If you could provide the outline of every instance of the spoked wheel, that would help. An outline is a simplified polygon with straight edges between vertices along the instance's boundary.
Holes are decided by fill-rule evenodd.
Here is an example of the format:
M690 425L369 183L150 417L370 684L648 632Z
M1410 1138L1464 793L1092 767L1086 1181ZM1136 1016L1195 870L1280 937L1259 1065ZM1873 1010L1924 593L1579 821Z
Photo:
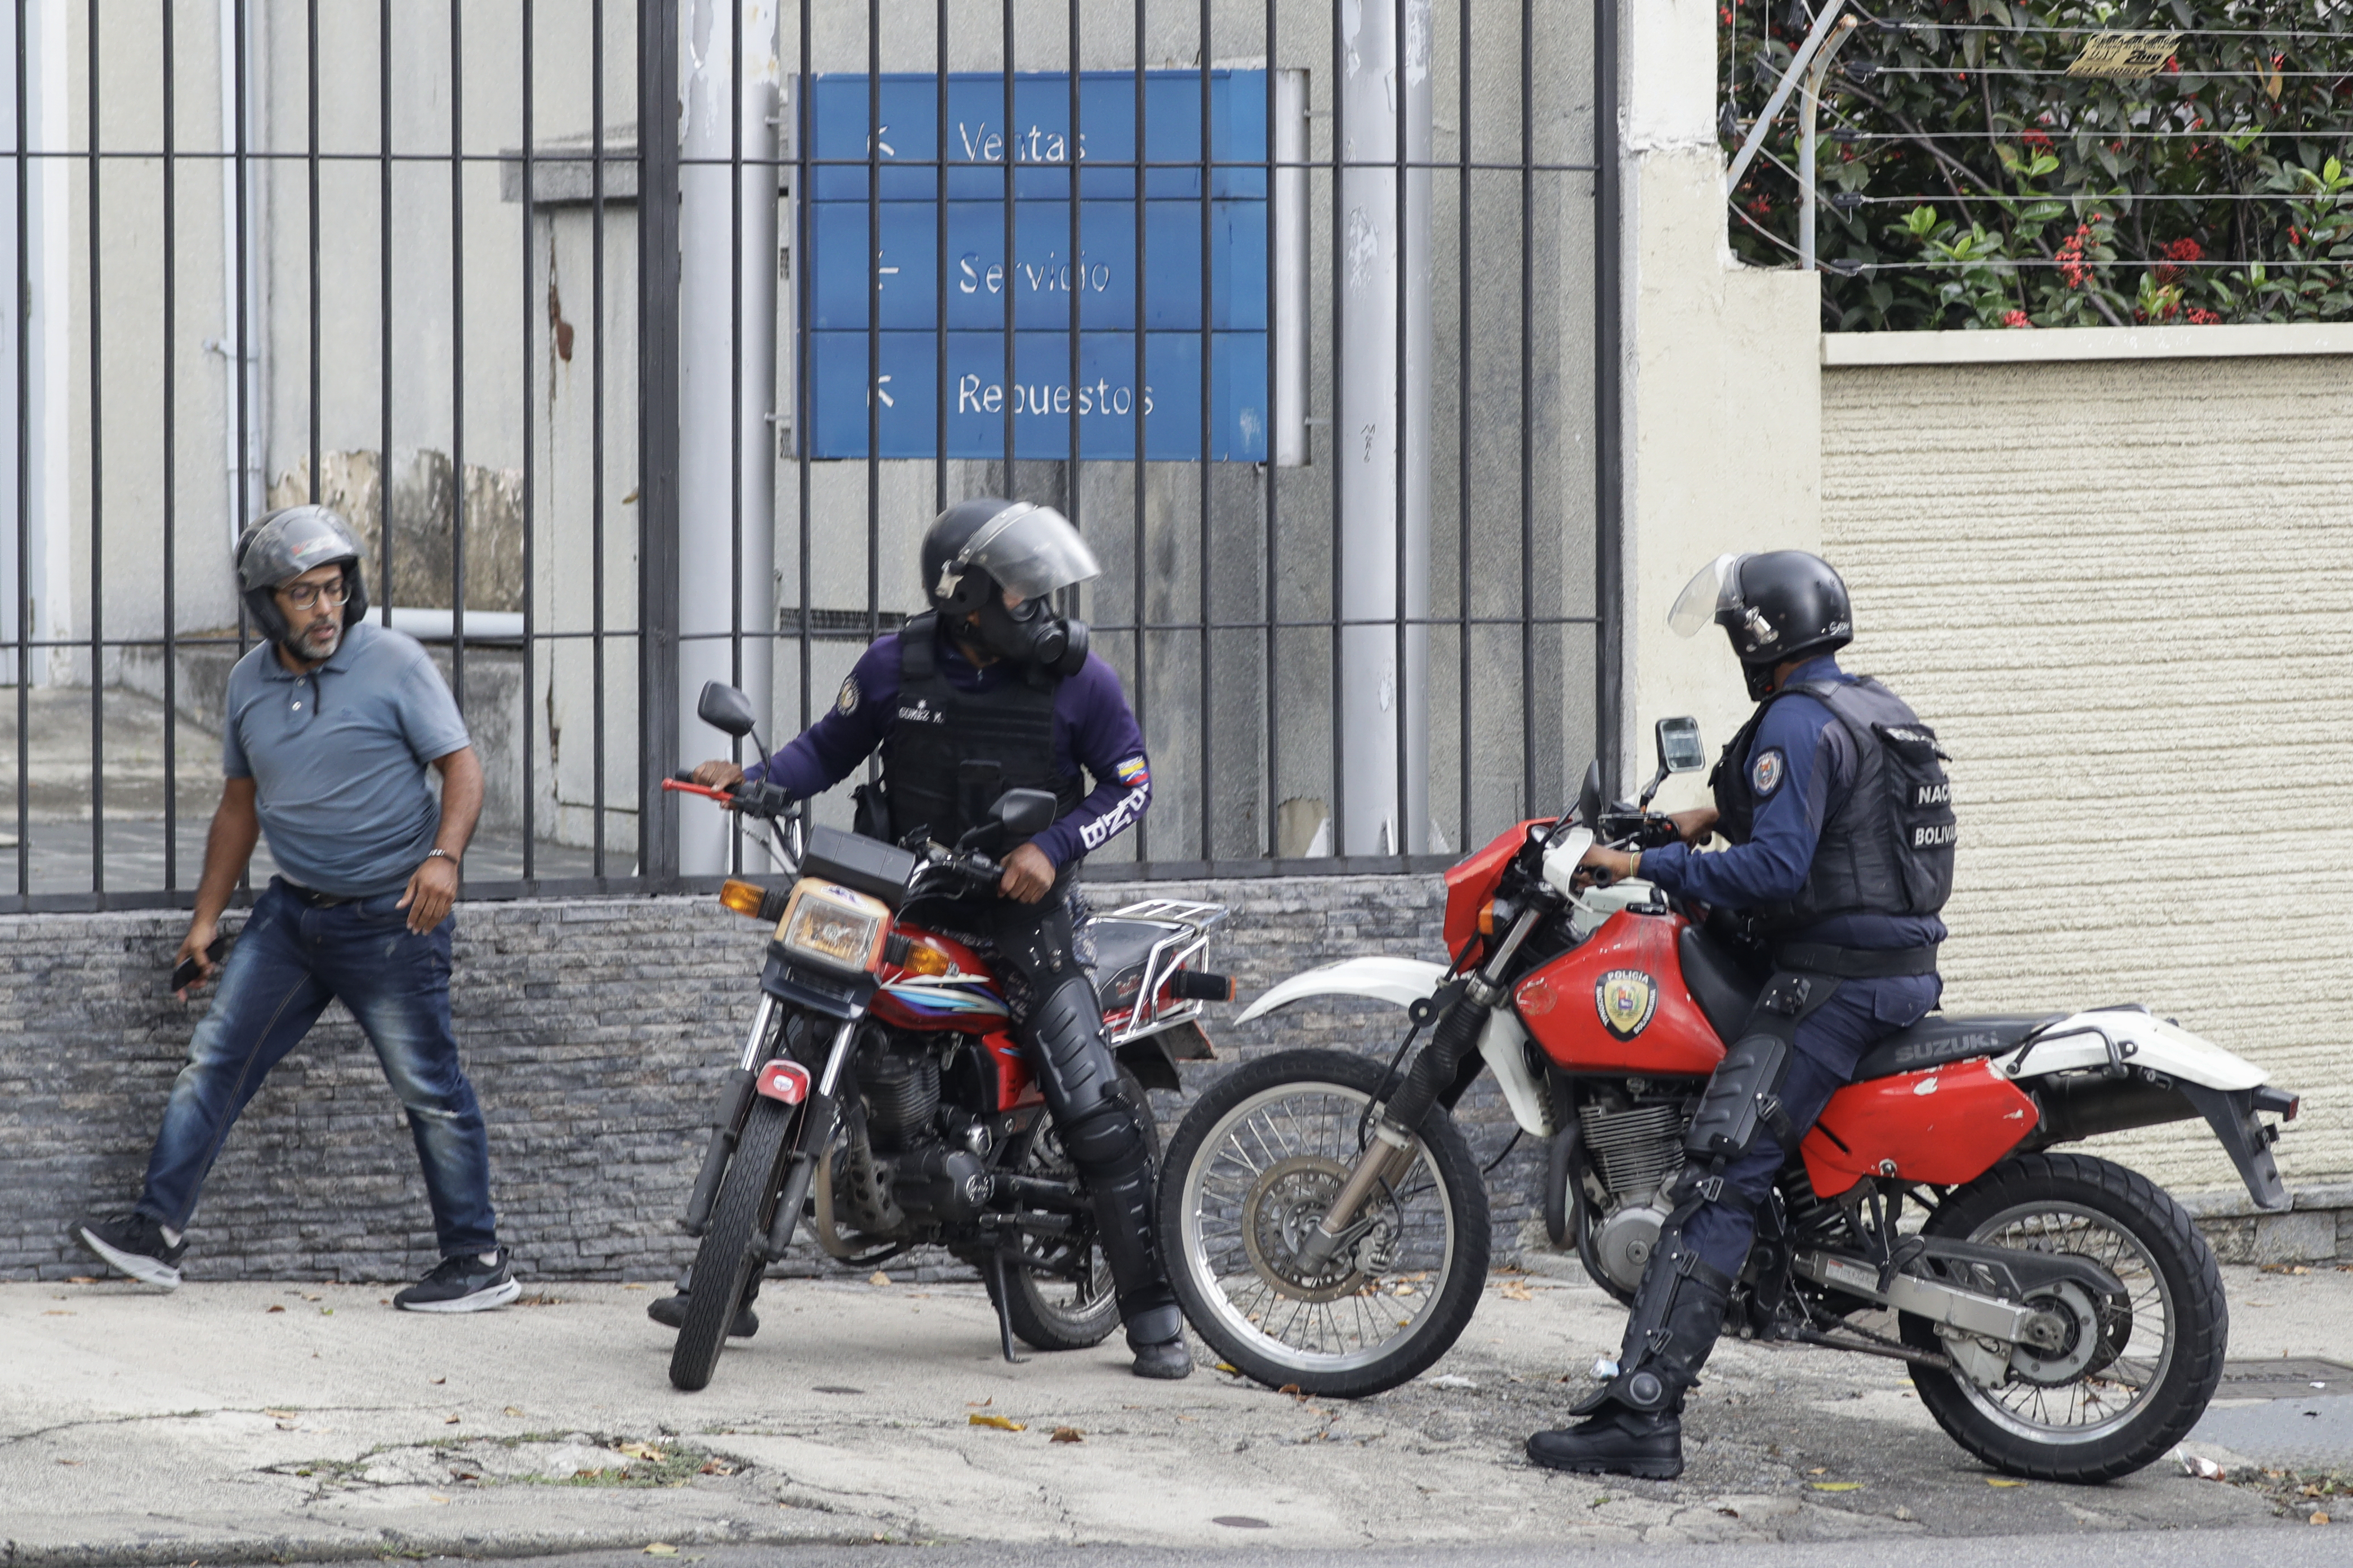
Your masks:
M2122 1289L2112 1294L2064 1279L2028 1300L2046 1316L2047 1340L2032 1347L1968 1340L1948 1347L1924 1319L1904 1315L1903 1337L1916 1347L1954 1352L1954 1372L1915 1366L1912 1375L1925 1405L1957 1443L1998 1469L2036 1479L2084 1483L2104 1481L2137 1470L2179 1444L2202 1415L2221 1379L2228 1312L2215 1260L2185 1212L2164 1192L2129 1170L2087 1156L2036 1154L2008 1161L1950 1197L1925 1226L1928 1234L2026 1251L2073 1254L2097 1263Z
M742 1295L757 1264L753 1247L765 1238L777 1196L776 1184L780 1157L797 1112L776 1100L754 1098L695 1260L686 1317L674 1344L669 1376L681 1391L699 1391L708 1385Z
M1418 1130L1410 1165L1373 1194L1329 1261L1310 1268L1297 1257L1300 1244L1327 1210L1358 1157L1363 1114L1384 1077L1380 1063L1338 1051L1291 1051L1253 1061L1219 1080L1187 1113L1172 1142L1160 1188L1160 1234L1170 1253L1170 1279L1195 1330L1236 1368L1262 1383L1324 1395L1363 1396L1418 1376L1452 1346L1475 1310L1489 1259L1489 1217L1484 1189L1462 1137L1442 1108L1432 1108Z
M1005 1307L1013 1333L1033 1348L1048 1352L1089 1348L1104 1341L1121 1322L1110 1268L1096 1241L1092 1215L1066 1238L1029 1237L1023 1248L1045 1266L1009 1268L1010 1296ZM1010 1162L1019 1173L1067 1181L1075 1174L1050 1117L1039 1118ZM1158 1131L1143 1086L1124 1068L1119 1073L1123 1091L1134 1111L1155 1169L1158 1169L1161 1151Z

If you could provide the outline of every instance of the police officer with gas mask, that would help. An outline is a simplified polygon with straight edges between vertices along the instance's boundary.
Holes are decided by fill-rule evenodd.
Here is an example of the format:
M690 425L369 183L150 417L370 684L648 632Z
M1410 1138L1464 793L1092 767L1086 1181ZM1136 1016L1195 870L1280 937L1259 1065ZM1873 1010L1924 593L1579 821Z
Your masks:
M871 646L845 681L832 708L802 735L750 771L804 799L834 785L880 747L882 787L859 791L859 831L893 842L918 836L951 846L1011 788L1049 789L1060 807L1051 826L1003 857L1004 874L993 896L926 905L923 922L988 952L1067 1152L1089 1188L1138 1376L1175 1379L1190 1373L1181 1314L1167 1284L1151 1221L1154 1174L1138 1118L1150 1112L1124 1094L1082 958L1084 910L1073 882L1082 858L1140 819L1150 805L1150 769L1140 730L1112 668L1089 653L1086 625L1055 614L1049 595L1098 575L1100 568L1077 531L1052 508L979 497L941 512L922 542L920 569L929 607ZM721 788L748 775L728 762L705 762L694 771L697 783ZM651 1304L649 1315L674 1327L683 1320L683 1294ZM757 1328L747 1304L732 1327L739 1335Z
M1675 1206L1639 1287L1615 1376L1577 1408L1581 1424L1528 1438L1530 1458L1551 1468L1670 1479L1682 1471L1680 1411L1719 1332L1777 1172L1867 1051L1938 1005L1936 958L1954 864L1954 817L1935 734L1883 684L1841 670L1834 653L1852 638L1850 595L1836 571L1810 552L1784 551L1719 557L1683 591L1670 621L1685 637L1712 622L1726 628L1757 709L1725 748L1711 778L1715 805L1676 815L1683 841L1642 852L1592 848L1584 863L1610 878L1638 875L1668 892L1736 915L1772 965L1756 1006L1711 1080L1685 1139L1686 1165L1669 1194ZM1732 846L1720 853L1693 853L1716 833Z

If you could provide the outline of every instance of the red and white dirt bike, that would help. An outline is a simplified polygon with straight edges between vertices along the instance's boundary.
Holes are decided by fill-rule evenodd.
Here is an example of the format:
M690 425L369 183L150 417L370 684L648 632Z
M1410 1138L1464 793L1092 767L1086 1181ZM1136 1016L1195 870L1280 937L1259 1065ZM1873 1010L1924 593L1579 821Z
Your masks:
M1644 809L1667 773L1699 764L1695 724L1662 721L1660 771L1640 803L1604 806L1596 768L1571 812L1514 826L1446 873L1444 934L1454 964L1364 957L1293 976L1254 1002L1244 1020L1319 995L1370 996L1409 1007L1412 1025L1390 1062L1334 1050L1293 1050L1255 1059L1217 1081L1178 1125L1164 1163L1160 1217L1174 1284L1193 1325L1221 1355L1261 1382L1326 1395L1365 1395L1411 1379L1446 1353L1472 1316L1489 1265L1490 1226L1482 1179L1450 1112L1482 1071L1492 1071L1519 1127L1550 1147L1549 1220L1601 1286L1629 1301L1669 1211L1663 1193L1684 1162L1683 1132L1709 1076L1748 1015L1765 975L1688 909L1640 879L1595 888L1574 871L1588 845L1663 844L1674 830ZM2213 1256L2177 1202L2131 1170L2054 1146L2126 1129L2201 1118L2220 1139L2260 1205L2287 1206L2260 1110L2293 1119L2298 1102L2248 1062L2129 1004L2059 1016L1932 1016L1875 1047L1780 1173L1727 1316L1730 1332L1904 1359L1926 1408L1957 1443L1992 1466L2019 1475L2088 1483L2143 1467L2187 1435L2219 1384L2228 1311Z
M989 963L966 944L920 924L921 898L993 890L1002 871L994 856L1047 826L1057 806L1050 792L1010 790L964 843L910 850L818 826L802 833L800 805L765 783L705 790L682 774L663 787L709 796L770 827L795 879L780 889L730 879L719 896L727 908L775 925L759 979L758 1007L720 1106L683 1224L701 1241L670 1377L683 1391L708 1385L741 1295L755 1271L784 1254L805 1216L827 1253L861 1268L931 1243L977 1267L988 1281L1007 1360L1015 1336L1041 1350L1086 1348L1105 1339L1120 1321L1090 1197L1064 1153ZM1223 906L1150 900L1091 921L1104 1026L1138 1121L1151 1140L1155 1125L1144 1089L1178 1088L1175 1059L1210 1056L1198 1021L1203 1001L1229 999L1231 981L1199 968ZM751 732L751 705L740 691L714 683L702 695L700 716L733 735Z

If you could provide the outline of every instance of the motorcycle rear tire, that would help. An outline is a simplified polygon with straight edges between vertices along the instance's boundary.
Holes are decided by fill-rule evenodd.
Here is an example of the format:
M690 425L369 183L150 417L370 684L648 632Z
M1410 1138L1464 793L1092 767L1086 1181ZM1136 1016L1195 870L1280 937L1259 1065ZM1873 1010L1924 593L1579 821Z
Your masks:
M1173 1288L1193 1329L1226 1363L1270 1388L1295 1387L1304 1394L1354 1398L1375 1394L1411 1380L1441 1358L1457 1341L1479 1306L1490 1260L1490 1216L1483 1178L1460 1130L1443 1106L1433 1105L1414 1131L1443 1188L1454 1241L1447 1276L1428 1285L1434 1305L1416 1328L1375 1356L1342 1367L1288 1358L1267 1348L1265 1336L1242 1336L1228 1322L1208 1293L1220 1289L1187 1240L1186 1197L1193 1164L1216 1153L1204 1146L1223 1120L1253 1098L1276 1089L1323 1086L1361 1104L1380 1091L1388 1076L1382 1062L1343 1051L1306 1049L1281 1052L1245 1064L1216 1081L1187 1112L1172 1137L1160 1184L1160 1231Z
M685 1320L678 1332L670 1366L670 1382L680 1391L697 1392L708 1386L743 1292L757 1265L753 1249L765 1237L775 1200L779 1158L797 1112L774 1099L755 1097L723 1181L712 1220L696 1255Z
M1026 1268L1009 1270L1010 1295L1006 1306L1008 1321L1016 1336L1030 1347L1044 1352L1086 1349L1104 1342L1120 1324L1115 1292L1108 1288L1084 1309L1075 1310L1048 1298L1049 1289L1065 1283L1054 1276L1042 1278ZM1155 1173L1160 1168L1161 1140L1145 1089L1131 1071L1122 1067L1117 1077L1124 1095L1134 1112ZM1036 1142L1044 1137L1051 1122L1042 1117L1027 1135L1032 1146L1023 1150L1016 1165L1027 1174L1046 1174L1066 1179L1074 1173L1066 1157L1059 1155L1039 1165L1030 1163ZM1093 1253L1100 1269L1100 1253Z
M1991 1401L1961 1373L1915 1364L1911 1375L1925 1407L1956 1443L1997 1469L2022 1478L2076 1484L2102 1483L2140 1469L2174 1448L2199 1421L2220 1383L2228 1335L2228 1310L2216 1260L2187 1214L2165 1191L2127 1168L2092 1156L2036 1152L2008 1160L1947 1198L1924 1227L1927 1234L1967 1240L1991 1218L2047 1205L2074 1210L2130 1238L2146 1257L2173 1324L2172 1343L2148 1400L2107 1432L2039 1438L2004 1425L1987 1406ZM1943 1345L1926 1320L1909 1313L1900 1316L1903 1339L1918 1349L1941 1350Z

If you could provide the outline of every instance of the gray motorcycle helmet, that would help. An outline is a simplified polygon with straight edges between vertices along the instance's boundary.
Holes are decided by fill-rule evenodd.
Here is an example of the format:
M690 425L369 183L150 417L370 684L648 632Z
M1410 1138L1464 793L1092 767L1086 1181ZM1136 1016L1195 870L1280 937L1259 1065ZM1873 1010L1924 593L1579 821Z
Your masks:
M343 563L347 591L343 623L347 629L364 617L368 605L364 586L362 549L344 520L330 508L317 505L303 505L270 511L249 527L238 542L235 556L241 593L252 619L270 639L284 643L291 630L276 603L273 590L307 572L326 564Z

